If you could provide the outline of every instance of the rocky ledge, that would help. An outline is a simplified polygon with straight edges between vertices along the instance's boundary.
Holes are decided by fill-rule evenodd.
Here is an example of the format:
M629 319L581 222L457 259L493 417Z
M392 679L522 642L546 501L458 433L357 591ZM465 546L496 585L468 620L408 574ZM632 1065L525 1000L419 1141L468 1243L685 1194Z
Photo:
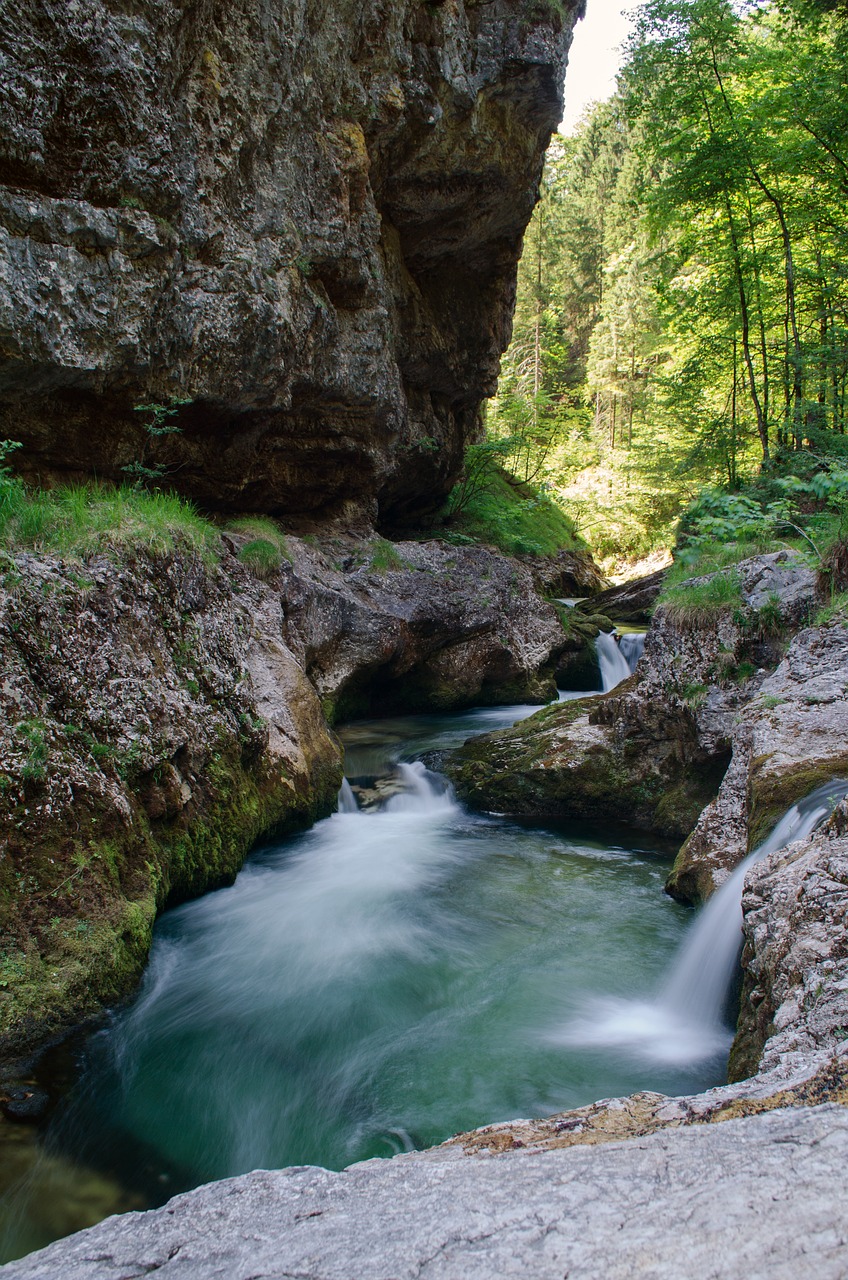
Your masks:
M848 1110L833 1105L767 1114L717 1125L674 1130L600 1148L464 1156L457 1147L363 1163L339 1174L311 1168L256 1173L198 1189L153 1212L120 1216L0 1270L10 1280L119 1280L153 1273L193 1280L308 1277L312 1280L418 1280L491 1280L492 1276L532 1276L542 1280L631 1280L635 1276L674 1280L682 1276L795 1280L800 1274L838 1280L845 1274L848 1218L842 1186L848 1151Z
M659 605L636 674L611 693L551 707L510 729L470 741L446 765L461 797L476 807L529 816L615 817L667 836L686 837L702 824L714 832L711 856L721 872L716 880L708 874L707 837L697 829L676 867L668 888L689 902L705 897L747 850L748 832L758 833L819 781L843 769L843 743L848 725L845 704L838 692L845 633L842 627L799 634L781 664L787 636L808 616L816 601L817 578L796 553L783 551L745 561L737 567L741 596L739 605L704 615ZM780 724L785 726L777 753L767 745ZM749 794L747 764L756 770L759 785ZM715 850L722 840L729 846L722 860ZM704 809L718 794L717 809Z
M116 551L74 560L24 553L6 557L0 592L0 766L0 1050L8 1057L60 1031L129 992L144 966L155 916L163 906L232 880L255 839L330 812L341 781L341 752L327 721L356 712L458 707L481 701L543 701L556 693L552 673L567 641L554 609L535 594L528 569L484 548L454 548L435 542L391 544L379 539L289 540L278 567L260 579L237 558L248 538L229 533L207 558L179 547L170 552Z

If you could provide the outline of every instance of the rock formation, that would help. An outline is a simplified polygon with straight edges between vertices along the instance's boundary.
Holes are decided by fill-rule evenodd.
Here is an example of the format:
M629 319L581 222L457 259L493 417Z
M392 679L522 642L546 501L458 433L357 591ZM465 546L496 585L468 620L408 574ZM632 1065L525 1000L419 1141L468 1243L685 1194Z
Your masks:
M188 1280L311 1277L315 1280L408 1280L426 1275L446 1280L491 1280L491 1276L531 1276L544 1280L627 1280L642 1274L658 1280L679 1280L680 1274L730 1280L742 1275L780 1280L815 1274L818 1280L840 1280L845 1271L847 1218L842 1185L848 1150L848 1112L834 1105L754 1116L717 1125L668 1130L642 1139L592 1148L464 1156L459 1146L364 1163L337 1174L313 1167L254 1173L195 1190L152 1212L119 1216L0 1270L6 1280L108 1280L154 1273Z
M29 475L124 477L123 468L142 462L164 470L172 484L210 507L332 514L398 524L436 506L452 482L509 338L516 263L536 194L544 150L560 116L565 60L580 0L399 0L207 1L184 10L140 0L118 9L102 0L76 6L57 0L25 5L0 3L0 408L0 436L25 442L21 463ZM174 404L180 434L148 438L143 403Z
M779 635L798 626L815 601L816 577L796 553L782 551L743 562L739 567L740 605L703 617L660 605L648 634L644 656L636 674L610 694L552 707L510 729L469 742L447 765L460 795L472 805L529 816L617 817L661 834L687 837L699 821L709 825L712 810L703 808L715 797L720 784L748 786L741 758L754 718L790 696L765 689L766 665L776 666L781 654ZM762 780L756 825L776 819L790 803L812 789L821 774L794 768L809 746L796 736L805 717L812 735L819 720L805 708L833 694L834 671L827 665L819 683L802 690L803 680L815 678L805 646L825 650L827 642L799 637L787 658L798 700L778 714L786 721L785 743L797 742L797 753L764 769L765 743L758 749L757 768L787 778L768 800ZM685 850L669 885L675 895L692 901L709 894L715 882L705 882L704 840L696 831L691 848L698 874L684 876ZM719 792L715 840L747 842L748 826L734 793L725 809ZM844 728L841 707L834 708L832 729L822 747L821 769L842 768L840 738ZM720 865L734 865L745 855L736 845ZM783 692L783 677L776 673L772 678Z
M378 711L457 707L479 702L542 701L556 694L552 672L567 641L553 608L534 593L529 571L487 549L337 537L320 543L291 538L278 568L262 581L236 558L248 537L227 533L206 558L183 547L156 554L135 549L72 560L23 552L6 558L0 593L0 764L4 781L0 793L0 1049L7 1055L67 1027L131 990L146 959L153 920L162 906L232 880L257 837L330 812L341 781L341 753L324 717Z

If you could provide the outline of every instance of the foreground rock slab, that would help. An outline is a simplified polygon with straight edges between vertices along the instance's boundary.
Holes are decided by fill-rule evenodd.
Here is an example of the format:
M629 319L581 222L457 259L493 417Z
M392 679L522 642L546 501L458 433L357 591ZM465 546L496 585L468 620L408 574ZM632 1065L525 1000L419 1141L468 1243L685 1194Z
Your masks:
M256 1173L198 1189L153 1212L120 1216L0 1270L3 1280L126 1280L151 1273L181 1280L279 1280L294 1276L318 1280L489 1279L494 1276L531 1276L538 1280L603 1276L607 1280L740 1277L794 1280L801 1275L836 1280L848 1270L848 1205L841 1190L848 1153L848 1112L837 1105L774 1112L712 1126L673 1130L601 1148L469 1157L446 1149L360 1164L340 1174L311 1167Z

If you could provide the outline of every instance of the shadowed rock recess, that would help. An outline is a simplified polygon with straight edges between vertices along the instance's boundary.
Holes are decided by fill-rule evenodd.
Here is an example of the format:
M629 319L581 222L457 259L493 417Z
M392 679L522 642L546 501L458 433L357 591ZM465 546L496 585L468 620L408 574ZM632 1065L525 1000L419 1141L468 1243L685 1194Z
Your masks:
M545 147L559 118L566 56L580 0L398 0L227 0L172 7L153 0L17 3L0 2L0 415L0 434L25 443L19 461L25 473L122 477L122 468L141 458L165 469L173 485L211 507L356 516L398 525L433 507L450 487L466 443L478 428L480 399L494 390L500 354L508 343L520 241L533 206ZM179 432L149 444L135 404L179 400Z

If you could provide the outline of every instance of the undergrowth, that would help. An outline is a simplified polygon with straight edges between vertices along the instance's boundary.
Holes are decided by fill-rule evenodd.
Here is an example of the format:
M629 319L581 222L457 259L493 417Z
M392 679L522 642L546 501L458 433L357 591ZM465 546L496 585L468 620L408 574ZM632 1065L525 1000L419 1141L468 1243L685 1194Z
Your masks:
M26 549L79 557L110 547L141 546L156 552L170 552L179 542L210 560L215 558L219 537L214 527L199 514L191 503L172 493L149 492L127 485L116 487L97 484L66 485L52 490L29 489L2 464L5 453L0 445L0 546L7 550Z
M445 537L452 541L471 539L491 544L508 554L545 556L552 555L563 549L586 551L586 544L578 535L574 521L546 495L538 492L528 485L511 483L501 469L493 468L487 477L485 486L471 496L457 514L448 513Z

